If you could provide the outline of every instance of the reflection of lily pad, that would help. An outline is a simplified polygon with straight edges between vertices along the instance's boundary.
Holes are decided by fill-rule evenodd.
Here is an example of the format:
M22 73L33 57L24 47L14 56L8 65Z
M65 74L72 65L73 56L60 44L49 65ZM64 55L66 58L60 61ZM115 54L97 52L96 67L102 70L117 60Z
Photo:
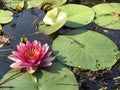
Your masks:
M78 89L78 85L75 77L71 71L64 66L58 63L54 63L53 65L43 70L39 70L34 74L33 75L28 73L19 74L15 76L14 75L14 79L10 79L7 83L3 84L3 86L9 86L13 87L11 86L15 87L10 90L80 90ZM4 77L2 81L6 79L12 75L18 72L19 70L14 69L10 71L4 76ZM9 90L11 89L9 88L5 88L5 90Z
M59 35L53 43L52 47L53 47L54 54L56 55L59 60L69 65L85 69L90 69L94 71L101 69L109 68L116 63L117 59L116 61L117 56L116 55L120 52L117 50L117 46L109 39L101 34L92 31L82 30L75 30L73 31L68 32L64 35L60 36Z
M55 8L51 10L47 12L47 13L44 19L43 20L44 24L40 23L39 24L39 28L37 28L41 31L40 32L48 35L53 33L58 30L60 29L58 28L61 28L65 23L67 18L66 13L57 8Z
M95 12L96 12L96 16L95 23L103 27L111 29L115 29L120 30L120 3L102 3L104 4L99 4L95 6L92 7Z
M83 5L69 4L68 5L64 5L60 7L61 9L67 13L67 18L68 16L67 23L64 25L71 27L81 27L88 24L93 21L94 15L94 13L92 9L88 7Z
M5 24L11 21L12 21L13 17L13 13L9 11L5 10L7 11L3 10L0 10L0 24Z

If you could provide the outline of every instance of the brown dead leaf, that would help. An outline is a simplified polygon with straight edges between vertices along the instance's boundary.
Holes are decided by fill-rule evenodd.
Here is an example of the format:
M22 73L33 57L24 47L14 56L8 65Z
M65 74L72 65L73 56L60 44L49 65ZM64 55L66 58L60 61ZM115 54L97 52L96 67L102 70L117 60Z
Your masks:
M10 41L10 39L5 36L0 36L0 42L7 43L11 42Z

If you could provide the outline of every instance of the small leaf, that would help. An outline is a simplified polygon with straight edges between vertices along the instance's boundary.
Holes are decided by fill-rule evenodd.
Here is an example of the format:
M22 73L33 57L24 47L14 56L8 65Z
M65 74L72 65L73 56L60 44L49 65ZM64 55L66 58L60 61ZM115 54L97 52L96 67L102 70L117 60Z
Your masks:
M119 52L117 46L109 39L101 34L88 30L73 30L68 32L63 35L58 36L54 41L52 46L54 53L59 60L64 63L68 65L73 66L84 69L89 69L93 71L96 71L102 69L109 68L115 64L117 60L118 56L117 56Z
M13 13L7 10L0 10L0 22L1 24L5 24L11 22L13 18Z
M47 12L47 13L43 20L44 23L42 25L42 22L39 23L39 27L38 28L42 34L43 33L49 35L53 33L58 30L60 29L58 28L61 28L65 23L67 18L66 13L61 10L57 8L55 8L51 10Z
M99 4L92 7L92 8L95 12L96 14L96 19L94 21L95 23L105 28L113 29L118 30L120 30L120 15L119 17L120 11L120 3L102 3L104 4Z

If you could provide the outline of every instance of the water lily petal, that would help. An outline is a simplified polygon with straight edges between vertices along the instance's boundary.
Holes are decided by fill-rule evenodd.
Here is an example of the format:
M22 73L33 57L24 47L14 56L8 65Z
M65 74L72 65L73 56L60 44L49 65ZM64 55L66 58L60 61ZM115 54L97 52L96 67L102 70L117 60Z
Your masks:
M19 45L22 47L24 47L26 45L23 43L21 41Z
M9 55L8 58L14 61L19 62L21 61L13 55Z
M47 52L49 48L50 47L46 44L42 45L40 53L40 59L43 59L44 56Z
M26 46L31 46L32 43L29 41L27 41L26 44Z
M41 43L36 40L34 40L33 43L32 43L34 48L40 51L41 47Z
M51 66L53 64L50 62L43 62L40 64L40 68L41 67Z
M23 55L25 51L25 48L22 46L18 45L17 46L18 51L22 53Z
M11 63L10 67L15 68L25 68L26 66L21 62L16 62L12 64Z
M27 72L32 73L34 73L36 71L37 67L27 67Z
M43 60L44 60L49 57L51 57L49 56L53 53L52 52L48 52L44 55Z
M55 57L50 57L44 60L44 61L49 62L53 61L56 57L54 56Z

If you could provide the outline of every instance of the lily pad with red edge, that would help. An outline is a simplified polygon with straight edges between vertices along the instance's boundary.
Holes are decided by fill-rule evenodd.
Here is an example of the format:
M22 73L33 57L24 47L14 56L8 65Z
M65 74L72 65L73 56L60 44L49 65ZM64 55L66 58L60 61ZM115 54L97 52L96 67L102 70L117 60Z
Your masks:
M5 10L0 9L0 24L5 24L11 22L13 19L13 13L11 11Z
M14 76L5 83L0 86L9 86L14 88L2 88L2 90L79 90L79 88L78 84L74 75L68 68L57 62L54 62L52 66L45 68L40 68L33 74L29 74L31 73L24 72L20 74L14 75L20 71L19 69L15 69L11 70L7 73L6 74L2 79L1 82L2 82L7 79L11 76Z
M96 17L94 21L94 22L100 26L102 26L102 27L111 29L116 30L120 30L120 3L101 3L103 4L99 4L92 7L92 8L95 12L96 13Z
M110 39L103 35L93 31L89 30L73 30L68 32L63 35L59 35L54 41L52 46L53 52L54 50L54 55L62 62L68 65L76 67L83 69L89 69L93 71L101 70L104 69L108 69L112 67L117 61L118 56L117 56L119 52L117 47Z
M95 15L92 9L84 5L70 4L66 4L68 5L64 5L60 7L63 11L67 13L67 21L65 25L69 27L74 27L72 28L80 27L84 26L92 22L94 18Z

